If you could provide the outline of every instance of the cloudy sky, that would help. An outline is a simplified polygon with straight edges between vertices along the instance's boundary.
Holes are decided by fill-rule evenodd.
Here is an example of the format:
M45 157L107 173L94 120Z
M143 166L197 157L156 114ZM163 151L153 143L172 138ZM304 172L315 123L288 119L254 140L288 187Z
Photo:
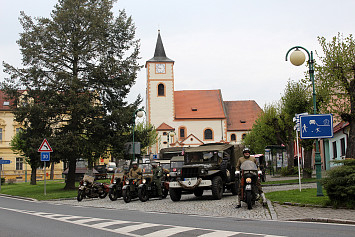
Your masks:
M311 51L320 51L317 36L324 36L329 40L339 32L347 36L355 32L355 15L353 11L355 4L355 0L301 0L297 1L283 0L251 0L247 1L235 0L119 0L113 8L117 16L118 9L125 9L128 14L132 16L136 26L137 38L141 39L141 64L153 57L158 32L159 28L167 56L175 61L175 90L214 89L221 89L224 100L255 100L261 107L279 100L284 90L288 79L297 80L304 78L305 66L296 67L285 61L286 52L292 47L300 45ZM33 17L39 16L48 17L57 0L0 0L0 60L21 68L21 56L16 42L22 29L19 23L18 18L21 10ZM132 89L129 100L140 94L145 98L146 74L144 67L138 76L136 84ZM0 65L0 80L7 76Z

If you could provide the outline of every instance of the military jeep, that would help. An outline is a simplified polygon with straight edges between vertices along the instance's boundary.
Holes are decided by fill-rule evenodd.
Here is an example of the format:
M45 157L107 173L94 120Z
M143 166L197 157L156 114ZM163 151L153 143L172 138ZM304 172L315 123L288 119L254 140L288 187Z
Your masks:
M213 198L218 200L222 198L223 193L227 188L231 191L233 195L236 195L238 191L238 184L235 178L235 173L236 159L233 145L225 144L207 144L197 147L190 147L185 149L184 156L184 164L181 170L180 177L177 177L176 181L170 182L169 187L170 196L172 201L180 201L182 193L194 193L194 195L198 197L203 195L204 190L212 190L212 194Z

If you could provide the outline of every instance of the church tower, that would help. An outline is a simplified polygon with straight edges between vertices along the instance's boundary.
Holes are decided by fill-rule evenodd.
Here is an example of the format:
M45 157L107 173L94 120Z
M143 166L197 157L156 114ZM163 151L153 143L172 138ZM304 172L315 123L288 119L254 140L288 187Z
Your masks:
M170 59L166 56L161 37L159 30L154 56L154 57L147 61L145 66L147 71L146 106L147 117L149 123L153 125L158 129L164 127L164 131L171 131L175 130L172 128L174 119L174 70L173 72L174 61ZM160 146L155 148L159 150Z

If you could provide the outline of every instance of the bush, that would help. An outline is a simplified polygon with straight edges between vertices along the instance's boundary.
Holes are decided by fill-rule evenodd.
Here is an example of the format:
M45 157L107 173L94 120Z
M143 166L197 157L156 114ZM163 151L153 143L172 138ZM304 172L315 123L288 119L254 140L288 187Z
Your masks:
M5 182L5 178L1 178L1 184L4 184Z
M335 161L335 163L343 163L343 165L336 167L331 170L327 172L327 178L322 179L322 183L329 197L331 204L335 207L345 206L347 207L354 208L355 206L355 159L346 159L348 160Z
M288 176L298 174L298 168L296 167L288 168L290 167L282 167L280 171L281 176Z

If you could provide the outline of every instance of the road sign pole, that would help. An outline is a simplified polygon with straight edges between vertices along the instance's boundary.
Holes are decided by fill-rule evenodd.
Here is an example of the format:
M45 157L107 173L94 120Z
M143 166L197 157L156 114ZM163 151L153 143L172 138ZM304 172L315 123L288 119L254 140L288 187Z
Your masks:
M46 195L46 161L44 161L44 195Z

